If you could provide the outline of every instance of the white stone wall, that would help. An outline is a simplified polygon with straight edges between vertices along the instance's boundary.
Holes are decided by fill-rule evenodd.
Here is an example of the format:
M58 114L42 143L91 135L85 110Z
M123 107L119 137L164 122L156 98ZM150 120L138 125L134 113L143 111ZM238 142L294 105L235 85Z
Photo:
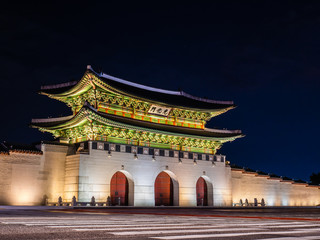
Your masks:
M64 193L63 197L64 201L70 202L72 201L72 197L75 196L77 200L79 196L78 194L79 192L79 172L80 154L75 154L77 155L71 155L66 157L64 183Z
M253 203L255 198L257 198L259 203L263 197L267 206L315 206L320 204L320 189L317 187L311 187L304 184L293 183L290 181L282 181L279 179L272 179L267 176L263 176L252 173L245 172L241 170L231 170L232 190L232 199L233 203L239 203L241 198L244 203L247 198L249 203Z
M30 154L20 153L11 152L10 155L0 155L0 204L19 205L35 205L40 203L42 199L43 193L43 183L44 179L41 170L41 155Z
M47 196L49 201L57 201L59 196L63 196L64 190L65 160L68 148L67 146L46 144L42 144L41 147L43 154L20 153L11 151L9 155L0 155L0 204L19 205L39 205L43 200L45 194Z
M48 197L49 202L57 202L60 195L62 198L64 195L65 181L64 183L65 174L66 154L67 156L68 146L62 145L42 144L41 149L43 153L41 161L41 168L44 172L46 176L47 180L45 181L44 192Z
M211 161L202 160L198 160L195 166L192 159L182 159L182 163L179 164L178 158L161 156L156 156L156 161L152 161L152 155L138 154L138 159L134 161L134 153L112 152L112 157L108 157L107 151L91 149L89 154L80 154L79 175L79 201L88 202L93 195L97 201L105 201L110 194L110 182L113 175L118 171L122 171L130 179L131 177L133 184L133 189L129 189L129 205L140 206L154 206L154 183L157 176L160 172L165 171L178 183L178 187L174 192L174 205L185 206L196 206L196 183L200 176L205 176L206 180L212 183L213 189L208 190L214 193L210 202L216 206L231 206L231 184L230 180L231 172L229 167L225 167L225 162L217 162L213 168Z
M134 160L134 153L118 152L112 151L112 155L109 159L107 151L91 149L91 142L87 153L67 153L72 148L62 145L42 144L43 155L10 152L10 155L0 155L0 204L23 205L36 205L41 203L44 195L48 196L50 202L57 202L59 196L62 196L63 200L70 202L74 195L81 202L89 202L93 195L97 202L105 202L110 193L110 182L112 177L117 171L121 171L127 176L129 183L129 205L136 206L154 206L154 185L157 175L163 171L167 172L174 181L174 206L196 206L196 182L202 176L207 183L209 200L208 201L209 206L230 206L234 203L247 199L252 204L257 197L259 203L263 197L267 206L314 206L320 204L320 189L316 187L311 187L304 184L293 184L289 181L281 181L277 179L270 179L266 176L257 176L257 174L236 170L232 170L222 162L216 161L213 167L211 161L198 160L195 166L192 159L182 158L181 165L177 157L156 156L156 160L152 162L152 155L138 154L138 159Z

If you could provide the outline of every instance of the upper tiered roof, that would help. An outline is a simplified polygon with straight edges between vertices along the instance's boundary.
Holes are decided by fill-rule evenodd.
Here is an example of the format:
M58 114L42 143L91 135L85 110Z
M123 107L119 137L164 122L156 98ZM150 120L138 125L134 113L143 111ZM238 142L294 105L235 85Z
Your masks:
M156 88L135 83L115 77L109 75L104 73L98 73L94 71L90 65L88 65L86 73L90 73L92 74L101 80L114 91L125 95L148 101L153 101L168 106L175 106L206 111L222 109L230 109L235 107L234 102L232 101L220 101L207 99L193 96L182 91L173 91ZM54 98L70 96L75 94L85 87L84 84L84 77L81 80L68 82L60 84L43 86L42 85L40 93L54 97Z

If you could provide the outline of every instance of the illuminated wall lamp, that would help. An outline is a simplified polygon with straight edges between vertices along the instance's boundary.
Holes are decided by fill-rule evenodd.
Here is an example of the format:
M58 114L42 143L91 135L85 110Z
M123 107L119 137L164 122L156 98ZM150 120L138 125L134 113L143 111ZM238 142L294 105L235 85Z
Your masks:
M137 160L138 158L136 151L134 154L134 160Z
M112 154L110 149L108 152L108 158L111 158Z
M182 160L179 156L178 162L179 160L179 164L182 164Z
M212 167L215 167L216 165L214 161L212 159Z
M197 163L196 159L194 159L193 164L196 165L197 165Z
M156 158L154 154L152 157L152 160L153 162L156 161Z

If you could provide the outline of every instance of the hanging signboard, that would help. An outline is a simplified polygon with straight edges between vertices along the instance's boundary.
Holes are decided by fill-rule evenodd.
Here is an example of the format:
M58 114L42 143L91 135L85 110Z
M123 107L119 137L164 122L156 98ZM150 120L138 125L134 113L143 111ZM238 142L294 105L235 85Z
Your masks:
M149 109L148 113L153 114L164 116L168 116L169 112L170 114L171 108L168 108L156 105L151 105L150 109Z

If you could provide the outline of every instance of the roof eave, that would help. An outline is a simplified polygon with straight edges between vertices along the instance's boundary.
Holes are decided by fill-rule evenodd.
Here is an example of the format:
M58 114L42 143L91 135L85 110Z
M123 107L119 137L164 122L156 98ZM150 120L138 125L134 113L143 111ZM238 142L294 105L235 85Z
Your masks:
M92 74L96 77L101 80L108 85L103 79L108 79L114 81L121 81L125 83L123 84L129 83L134 86L138 86L147 90L153 89L155 91L159 91L163 93L168 93L185 97L196 101L205 102L209 103L223 105L218 108L207 109L209 108L199 108L180 106L169 104L163 103L159 103L166 106L174 107L182 109L190 110L202 112L218 112L224 110L221 114L236 107L233 101L222 101L207 99L202 98L191 95L182 91L175 91L160 89L142 85L143 84L138 84L125 80L108 75L104 73L97 73L89 64L83 76L80 80L76 81L72 81L64 83L59 84L42 86L39 94L48 96L52 98L57 99L69 96L78 95L79 87L81 87L82 91L87 91L91 86L90 84L86 84L89 86L79 86L79 85L80 83L88 73ZM149 99L145 99L142 97L136 96L133 94L122 91L118 89L112 89L117 91L119 94L123 94L129 97L136 98L140 100L152 102L158 103L157 102ZM70 87L68 90L59 92L52 93L44 91L47 89L56 89L56 90L65 88L66 87Z
M104 116L100 114L97 110L88 104L86 103L76 115L69 119L62 122L59 122L58 125L48 126L40 125L35 123L31 123L30 126L34 128L38 128L40 130L49 131L47 132L52 132L59 129L60 128L71 128L79 125L84 124L85 121L89 121L88 118L91 118L89 114L84 111L90 111L100 117L107 119L107 120L115 123L114 120L109 120ZM239 131L239 135L227 136L207 136L187 134L180 133L162 130L154 129L146 127L141 127L133 125L130 125L126 123L120 123L120 124L133 129L137 128L148 131L153 131L162 132L166 134L183 136L190 137L209 139L213 139L211 140L226 142L236 140L234 139L242 137L245 135L242 135L240 130L236 130ZM232 134L233 132L229 129L228 133ZM84 113L87 116L83 116ZM234 133L237 134L237 132Z

